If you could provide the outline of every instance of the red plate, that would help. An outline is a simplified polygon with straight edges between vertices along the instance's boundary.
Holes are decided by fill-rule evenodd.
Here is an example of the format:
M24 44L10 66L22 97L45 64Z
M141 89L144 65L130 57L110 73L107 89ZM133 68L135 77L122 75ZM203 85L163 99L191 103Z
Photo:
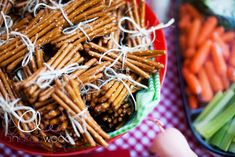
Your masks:
M0 143L2 143L16 150L20 150L30 154L46 156L62 156L77 155L86 153L98 148L98 146L96 147L91 147L84 149L71 149L61 150L57 152L50 152L43 149L37 146L38 145L29 144L23 141L17 141L15 136L10 139L10 138L4 136L4 132L3 129L0 133L1 134L0 139ZM166 43L164 34L162 30L158 30L157 32L156 30L156 39L154 42L154 49L165 50L166 50ZM151 9L147 5L146 10L146 25L149 27L157 25L159 22L157 18ZM160 71L160 76L161 84L162 84L164 79L167 67L167 54L157 58L155 60L161 63L166 66ZM114 138L109 141L110 142L111 142L123 135L119 136Z

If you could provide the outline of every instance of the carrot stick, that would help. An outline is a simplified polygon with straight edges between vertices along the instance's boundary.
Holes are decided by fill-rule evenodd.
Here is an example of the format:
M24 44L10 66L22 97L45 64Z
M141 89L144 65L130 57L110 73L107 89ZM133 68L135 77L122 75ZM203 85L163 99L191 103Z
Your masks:
M185 67L182 69L182 73L187 84L192 92L197 95L201 93L202 89L200 84L196 76L192 73L186 68Z
M201 96L202 100L202 101L207 102L209 102L213 97L213 91L211 86L207 75L204 69L205 68L202 68L199 73L198 75L200 84L202 88Z
M186 15L183 16L180 20L178 25L180 29L187 29L190 24L190 16L186 14Z
M213 62L215 66L216 71L217 69L218 74L222 75L226 74L227 68L226 63L224 59L222 50L217 43L213 43L211 47L211 50Z
M192 23L191 28L189 30L188 43L188 47L192 48L195 47L195 43L199 34L201 27L201 20L197 18L198 19L194 19Z
M197 98L193 95L191 95L188 97L188 101L191 109L195 109L198 108L198 102Z
M188 3L189 4L185 4L185 6L187 13L193 17L194 18L201 18L201 15L200 14L195 7Z
M205 70L207 74L210 84L214 92L214 93L218 93L217 92L222 90L223 89L223 85L221 80L219 76L217 74L214 68L214 66L212 62L211 61L207 61L205 64Z
M221 79L224 89L225 90L229 88L230 87L230 83L229 79L226 74L227 72L225 74L219 75Z
M227 74L230 81L235 82L235 68L231 66L229 66L228 69Z
M194 55L195 51L195 49L193 48L188 48L184 53L184 57L186 58L190 58Z
M227 43L233 41L235 38L235 33L231 31L224 33L221 38L222 38L223 41Z
M221 36L224 34L225 30L226 29L222 26L218 26L218 28L217 26L212 34L211 34L210 38L214 39L213 38L213 33L216 33Z
M226 61L228 59L230 55L229 52L229 47L222 39L219 35L218 33L214 32L213 35L213 39L220 45L222 49L223 55Z
M184 34L181 34L179 38L180 43L180 47L182 51L184 51L186 48L186 38ZM181 53L183 54L185 53Z
M190 64L191 63L190 59L185 59L183 65L186 69Z
M229 63L234 67L235 67L235 42L233 42L232 47L232 51L229 59Z
M203 24L201 28L202 28L199 34L200 34L197 41L197 45L200 45L205 42L210 35L214 30L215 29L218 22L216 17L212 16L213 17L209 17Z
M198 73L201 68L205 62L208 56L212 42L209 40L208 39L205 43L200 46L198 50L195 54L192 59L192 64L191 62L190 68L191 72L196 73Z

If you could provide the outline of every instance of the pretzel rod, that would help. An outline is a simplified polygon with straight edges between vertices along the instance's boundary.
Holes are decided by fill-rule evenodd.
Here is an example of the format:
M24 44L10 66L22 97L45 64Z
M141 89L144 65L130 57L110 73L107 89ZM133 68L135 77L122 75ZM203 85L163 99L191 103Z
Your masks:
M113 79L112 81L110 81L101 88L103 91L106 91L112 87L115 82Z
M109 12L110 12L119 8L122 6L123 6L127 3L124 1L117 1L117 3L114 3L116 4L109 6L111 7L107 7L106 11Z
M43 51L40 49L36 49L35 53L37 65L38 68L44 67L43 66L44 61L43 56Z
M38 113L39 111L41 115L43 115L47 112L55 109L58 105L56 102L52 102L54 103L51 103L47 105L37 109Z
M95 81L103 77L103 74L100 73L100 74L90 76L80 77L78 81L80 82L81 81L84 83L91 82Z
M125 87L123 83L120 82L118 87L115 92L110 96L112 97L109 97L108 102L111 103L115 100L120 93ZM124 82L127 83L127 81Z
M91 28L89 26L88 28L84 30L90 38L92 37L94 38L98 32L101 32L105 30L106 29L112 28L114 25L115 24L111 23L113 20L113 18L108 18L105 20L104 21L105 17L102 18L97 20L90 24ZM79 29L75 34L71 35L68 39L64 40L59 39L60 40L58 44L56 45L60 46L62 43L66 42L67 43L72 42L79 43L83 42L88 39L87 38ZM97 31L93 33L94 30L96 30ZM65 35L64 38L66 37ZM61 38L63 39L63 37Z
M31 19L30 19L26 17L24 18L18 22L12 25L14 26L10 27L13 28L11 29L15 31L22 30L25 26L26 28L26 24L28 24Z
M49 119L49 120L54 118L60 114L61 112L58 108L53 110L52 110L45 114L44 117L45 119Z
M2 91L2 95L5 95L5 98L12 99L10 100L14 100L16 99L15 94L11 88L6 77L2 71L0 69L0 81L1 79L0 84L1 82L0 86L5 88L0 88ZM28 131L30 127L31 130L34 127L32 123L26 123L28 124L22 123L21 122L21 126L22 126L24 130ZM20 116L22 116L22 112L18 110L17 113ZM23 116L27 119L29 118L28 114L26 114ZM17 123L14 124L16 124L19 122L18 121L15 117L14 119L15 123L16 121ZM22 105L21 102L18 102L18 105Z
M49 104L54 102L55 101L51 98L52 99L49 99L45 101L41 102L37 102L32 105L37 109L38 109Z
M109 65L110 65L110 62L104 62L100 64L99 64L96 66L83 73L81 77L85 77L97 74L101 72Z
M66 103L73 103L69 101L69 98L66 98L66 94L65 96L64 94L65 98L63 96L63 99L55 94L53 94L52 97L62 106L73 116L77 115L76 114L76 112L75 112L71 109L69 108L72 106L68 107ZM96 134L97 129L96 131L91 128L89 123L88 123L87 128L90 133L91 131L91 133L93 136L97 141L99 143L104 144L102 145L107 146L107 144L103 139L97 132ZM90 122L87 118L86 120L88 122ZM68 100L65 100L65 102L62 100L66 99Z
M88 114L88 118L86 119L85 119L89 127L90 126L96 131L103 137L106 139L109 139L109 135L102 130L100 126L96 123L90 115L91 114ZM55 95L56 94L66 102L72 109L75 113L80 113L81 111L81 110L78 106L77 107L75 103L74 105L74 102L69 99L69 97L59 90L57 88L55 91ZM74 116L73 114L72 116Z
M32 19L34 20L31 20L30 24L29 24L27 29L31 29L32 27L40 21L40 19L43 19L46 15L47 17L47 14L45 10L44 8L44 10L40 10L35 18Z
M115 23L111 23L106 25L102 28L96 29L96 30L91 32L91 33L88 34L89 38L92 40L97 37L106 35L111 33L112 32L117 30L116 24ZM87 39L87 37L85 36L79 39L74 42L75 45L81 43L81 42L85 42Z
M75 54L75 52L78 56L79 54L78 50L80 49L81 45L75 47L71 47L73 48L68 50L69 51L67 55L67 53L66 49L63 54L65 54L66 56L65 55L59 64L56 68L56 69L60 69L66 65L67 65L67 64L70 60ZM69 44L67 48L70 46ZM73 46L72 44L71 46Z
M140 19L138 11L138 7L137 2L136 0L131 0L131 1L133 5L133 9L134 19L139 26L140 24Z
M71 74L70 77L71 79L75 79L76 78L88 69L98 61L94 58L93 58L84 64L87 68L81 69L79 69Z
M73 80L69 80L71 81L69 82L72 87L73 90L69 92L74 95L70 95L73 96L73 99L75 103L78 102L79 108L83 110L87 107L86 106L81 97L81 96L78 86L77 82Z
M93 30L98 28L106 24L111 22L112 20L112 18L109 18L106 14L106 16L101 17L98 19L90 23L89 24L90 27L89 28L85 28L84 31L88 33L89 33ZM79 28L77 31L71 34L65 35L63 35L58 38L51 43L57 43L63 41L68 42L72 42L78 38L85 35L83 33Z
M134 72L142 76L143 76L143 77L148 79L150 77L149 74L148 74L141 69L127 61L125 63L127 67L128 67ZM95 44L96 43L89 42L88 44L93 48L99 51L99 52L103 52L101 53L108 51L108 50ZM119 56L116 54L111 52L106 55L108 55L113 58L117 58ZM122 61L121 59L120 57L120 61Z
M104 102L109 98L111 97L115 90L117 90L117 89L120 84L120 82L119 81L115 81L115 82L112 87L108 90L104 96L100 98L100 102Z
M88 51L88 54L93 57L99 58L103 56L102 55L93 51ZM115 60L109 57L105 56L104 55L103 60L104 60L112 62Z
M127 3L128 11L128 13L129 17L135 21L137 22L135 23L140 24L136 21L135 16L135 12L134 9L136 9L132 7L130 3ZM133 46L135 46L141 44L141 39L138 37L134 38L130 38L130 39L132 42ZM129 29L132 30L136 30L136 29L133 24L129 22L128 25ZM132 5L135 1L136 4L136 1L134 0L132 0Z
M145 21L146 11L146 7L145 0L141 0L140 3L140 26L143 28L145 28Z

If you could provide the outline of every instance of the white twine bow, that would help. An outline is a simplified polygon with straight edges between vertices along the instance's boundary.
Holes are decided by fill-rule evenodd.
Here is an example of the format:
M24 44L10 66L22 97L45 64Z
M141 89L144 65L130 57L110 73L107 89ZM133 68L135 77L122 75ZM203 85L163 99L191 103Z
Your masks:
M1 35L2 33L6 32L7 38L8 41L9 37L9 29L12 27L13 23L13 22L10 16L4 14L2 10L1 12L1 17L2 15L4 23L5 27L2 29L1 27L0 32ZM4 30L5 28L5 31Z
M69 74L79 69L84 69L88 67L86 66L80 66L79 64L75 63L69 65L64 67L64 68L56 70L55 70L47 64L45 62L44 64L47 68L49 71L44 72L40 74L35 83L36 84L42 89L44 89L51 86L49 85L56 79L62 76L62 75Z
M71 2L71 1L65 4L62 4L62 0L58 0L60 1L58 3L54 1L50 0L50 1L52 5L53 6L50 6L44 3L40 3L36 4L36 6L34 8L34 16L36 16L37 9L40 7L43 7L48 8L54 10L55 10L59 9L61 12L64 18L69 24L71 26L73 26L73 23L72 22L68 17L64 10L64 8L67 4Z
M22 65L23 67L27 65L30 61L31 60L33 59L33 55L35 51L35 44L37 39L37 35L35 40L32 44L32 42L29 38L29 37L24 34L23 34L19 32L11 31L10 34L15 36L19 36L23 42L26 46L28 50L28 52L25 56L22 62Z
M71 25L71 26L64 29L63 30L62 32L67 35L67 34L71 34L73 33L78 29L86 36L89 41L90 41L90 38L87 33L86 33L84 29L86 27L90 25L88 24L96 20L97 19L99 18L97 17L95 18L93 18L85 21L79 22L79 23L75 25Z
M32 108L28 106L17 106L17 104L20 100L21 99L16 99L16 100L9 102L11 101L7 101L2 97L0 97L0 105L1 109L4 114L5 125L6 125L5 131L5 135L9 134L8 133L8 129L9 117L14 116L18 121L18 122L17 126L20 131L25 132L32 132L37 129L39 128L37 127L36 126L33 130L27 131L21 129L20 123L29 123L35 121L37 122L37 115L40 113L38 113ZM28 113L30 113L31 117L28 119L27 120L22 117L26 114ZM20 117L17 113L17 111L25 111Z
M73 117L68 114L69 116L70 121L72 125L74 131L78 138L79 136L80 138L80 133L82 134L86 132L87 132L87 125L86 120L88 116L87 113L88 115L88 108L86 108L78 114L74 116ZM80 123L78 121L79 119Z
M113 36L110 36L111 40L113 40L114 44L118 47L114 49L111 49L102 54L99 60L99 63L101 63L103 58L109 53L113 52L117 52L121 53L119 55L112 63L109 67L111 68L112 67L115 65L116 65L120 58L122 58L122 69L124 69L124 66L127 58L127 54L130 53L140 51L145 49L146 47L147 46L143 44L135 46L136 47L129 47L124 45L120 45L117 41L114 40Z
M130 76L122 73L118 73L111 68L107 67L104 71L104 73L109 79L105 81L102 85L103 86L109 82L113 80L116 80L122 82L131 97L132 98L135 105L135 109L137 109L136 102L134 97L130 88L125 82L126 81L124 80L129 81L134 84L133 85L146 89L148 89L148 87L136 81Z
M155 41L156 37L155 31L161 29L171 26L174 22L176 20L172 19L167 23L165 24L161 23L148 29L142 28L131 18L126 16L121 18L118 24L118 27L124 32L131 35L131 37L142 37L142 43L146 43L149 46ZM133 25L136 30L129 30L123 27L122 23L125 21L126 21L130 22ZM152 40L151 41L151 36L149 36L153 33L154 36Z

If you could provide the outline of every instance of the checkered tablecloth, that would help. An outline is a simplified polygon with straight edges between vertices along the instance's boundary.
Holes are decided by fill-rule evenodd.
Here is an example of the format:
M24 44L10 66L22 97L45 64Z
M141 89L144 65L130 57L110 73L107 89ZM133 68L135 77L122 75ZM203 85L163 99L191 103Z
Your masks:
M193 150L197 153L199 157L211 157L211 155L196 142L191 133L188 127L185 119L180 91L179 81L177 71L177 65L176 56L177 50L175 45L177 45L175 35L175 27L173 27L166 29L165 32L168 48L168 53L169 57L168 68L166 76L163 87L161 92L162 94L160 103L149 116L159 119L166 124L166 127L175 127L182 131L182 132L187 138ZM147 121L143 121L141 125L118 139L109 146L108 150L115 150L119 148L126 149L130 151L132 157L150 157L149 149L154 138L158 132L158 128L151 123ZM21 151L14 151L4 145L0 144L0 157L29 157L31 156ZM169 16L173 18L176 13L176 9L175 0L171 0L171 4L172 6L170 10ZM150 4L155 0L148 0ZM96 150L99 151L103 151L102 147L101 149Z

